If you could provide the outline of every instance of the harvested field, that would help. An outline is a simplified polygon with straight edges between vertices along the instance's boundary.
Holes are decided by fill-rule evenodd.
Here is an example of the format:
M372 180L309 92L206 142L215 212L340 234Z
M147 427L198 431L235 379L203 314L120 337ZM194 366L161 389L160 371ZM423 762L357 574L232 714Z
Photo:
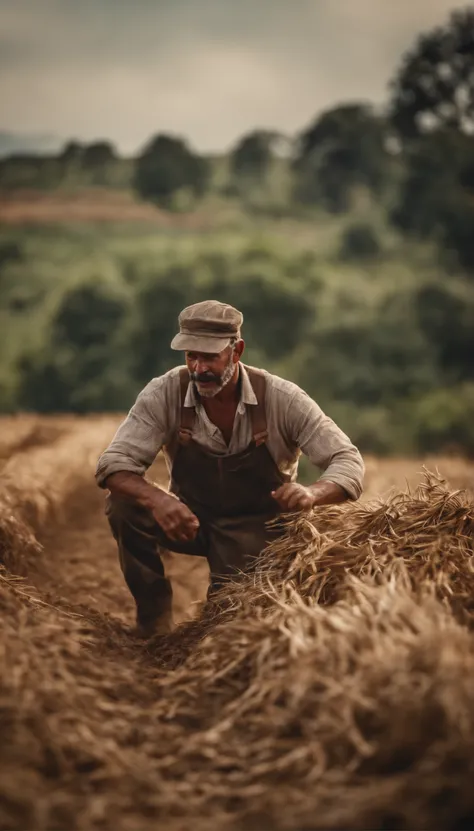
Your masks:
M461 459L426 459L423 464L450 482L422 472L423 462L367 460L367 499L357 504L318 510L313 517L288 521L285 537L263 554L257 574L229 587L220 607L199 609L206 585L206 563L174 554L166 564L175 586L176 617L183 622L172 635L141 643L129 633L134 608L121 577L112 540L102 514L102 495L91 480L96 458L113 433L118 418L56 419L26 417L0 420L0 558L0 606L2 622L0 645L0 830L138 831L199 829L300 831L314 829L466 829L474 826L474 592L472 491L474 467ZM163 481L164 468L158 459L152 474Z
M0 192L0 223L11 226L25 225L42 226L46 224L61 225L79 222L109 224L117 222L147 224L154 227L165 229L180 229L203 230L209 226L209 220L192 212L176 216L149 204L137 201L130 192L109 190L105 188L85 188L75 193L52 191L47 192L20 189Z

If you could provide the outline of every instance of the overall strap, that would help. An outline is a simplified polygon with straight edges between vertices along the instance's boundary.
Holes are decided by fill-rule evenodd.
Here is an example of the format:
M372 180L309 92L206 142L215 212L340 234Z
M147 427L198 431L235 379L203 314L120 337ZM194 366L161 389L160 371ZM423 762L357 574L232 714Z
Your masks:
M179 372L180 388L180 425L178 434L179 444L186 444L191 440L195 418L195 411L194 407L185 407L184 405L190 380L189 372L187 367L182 367Z
M257 446L265 443L268 437L266 410L265 402L266 398L266 379L264 374L260 370L245 366L246 370L257 400L257 404L250 406L250 413L252 428L253 438Z

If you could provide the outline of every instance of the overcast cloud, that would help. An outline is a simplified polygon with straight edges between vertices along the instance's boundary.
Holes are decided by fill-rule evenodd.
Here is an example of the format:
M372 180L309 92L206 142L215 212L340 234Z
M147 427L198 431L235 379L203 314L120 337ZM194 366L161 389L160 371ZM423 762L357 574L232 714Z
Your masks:
M320 110L346 100L368 100L379 106L387 99L387 85L404 51L420 31L444 22L453 9L466 4L443 0L225 0L0 0L0 129L51 134L82 139L111 138L123 152L133 152L153 134L161 130L185 135L199 150L225 150L241 133L256 127L270 127L290 134L304 127Z

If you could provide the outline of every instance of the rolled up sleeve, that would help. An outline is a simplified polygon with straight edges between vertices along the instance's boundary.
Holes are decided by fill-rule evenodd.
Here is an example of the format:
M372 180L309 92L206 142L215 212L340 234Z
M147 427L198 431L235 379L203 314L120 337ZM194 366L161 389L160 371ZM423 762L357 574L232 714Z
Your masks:
M356 500L362 493L365 468L361 454L345 433L322 410L305 392L299 389L292 399L287 417L292 438L312 464L324 471L320 478L338 485L343 488L351 499Z
M127 416L118 429L108 448L102 453L97 464L95 477L99 487L106 488L106 479L112 474L122 471L126 471L143 475L153 462L165 442L167 431L166 407L164 397L156 387L156 382L150 382L139 395L134 405Z

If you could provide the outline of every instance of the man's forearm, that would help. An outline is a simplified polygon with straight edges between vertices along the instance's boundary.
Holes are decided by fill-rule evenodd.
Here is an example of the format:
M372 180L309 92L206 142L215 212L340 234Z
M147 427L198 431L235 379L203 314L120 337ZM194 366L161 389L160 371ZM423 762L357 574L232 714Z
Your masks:
M340 486L329 481L324 480L309 486L309 489L315 497L314 506L342 503L347 500L349 497L346 491Z
M110 490L113 495L127 499L143 507L150 508L157 502L161 494L165 495L165 491L148 481L138 474L127 471L120 471L109 475L105 481L105 486Z

